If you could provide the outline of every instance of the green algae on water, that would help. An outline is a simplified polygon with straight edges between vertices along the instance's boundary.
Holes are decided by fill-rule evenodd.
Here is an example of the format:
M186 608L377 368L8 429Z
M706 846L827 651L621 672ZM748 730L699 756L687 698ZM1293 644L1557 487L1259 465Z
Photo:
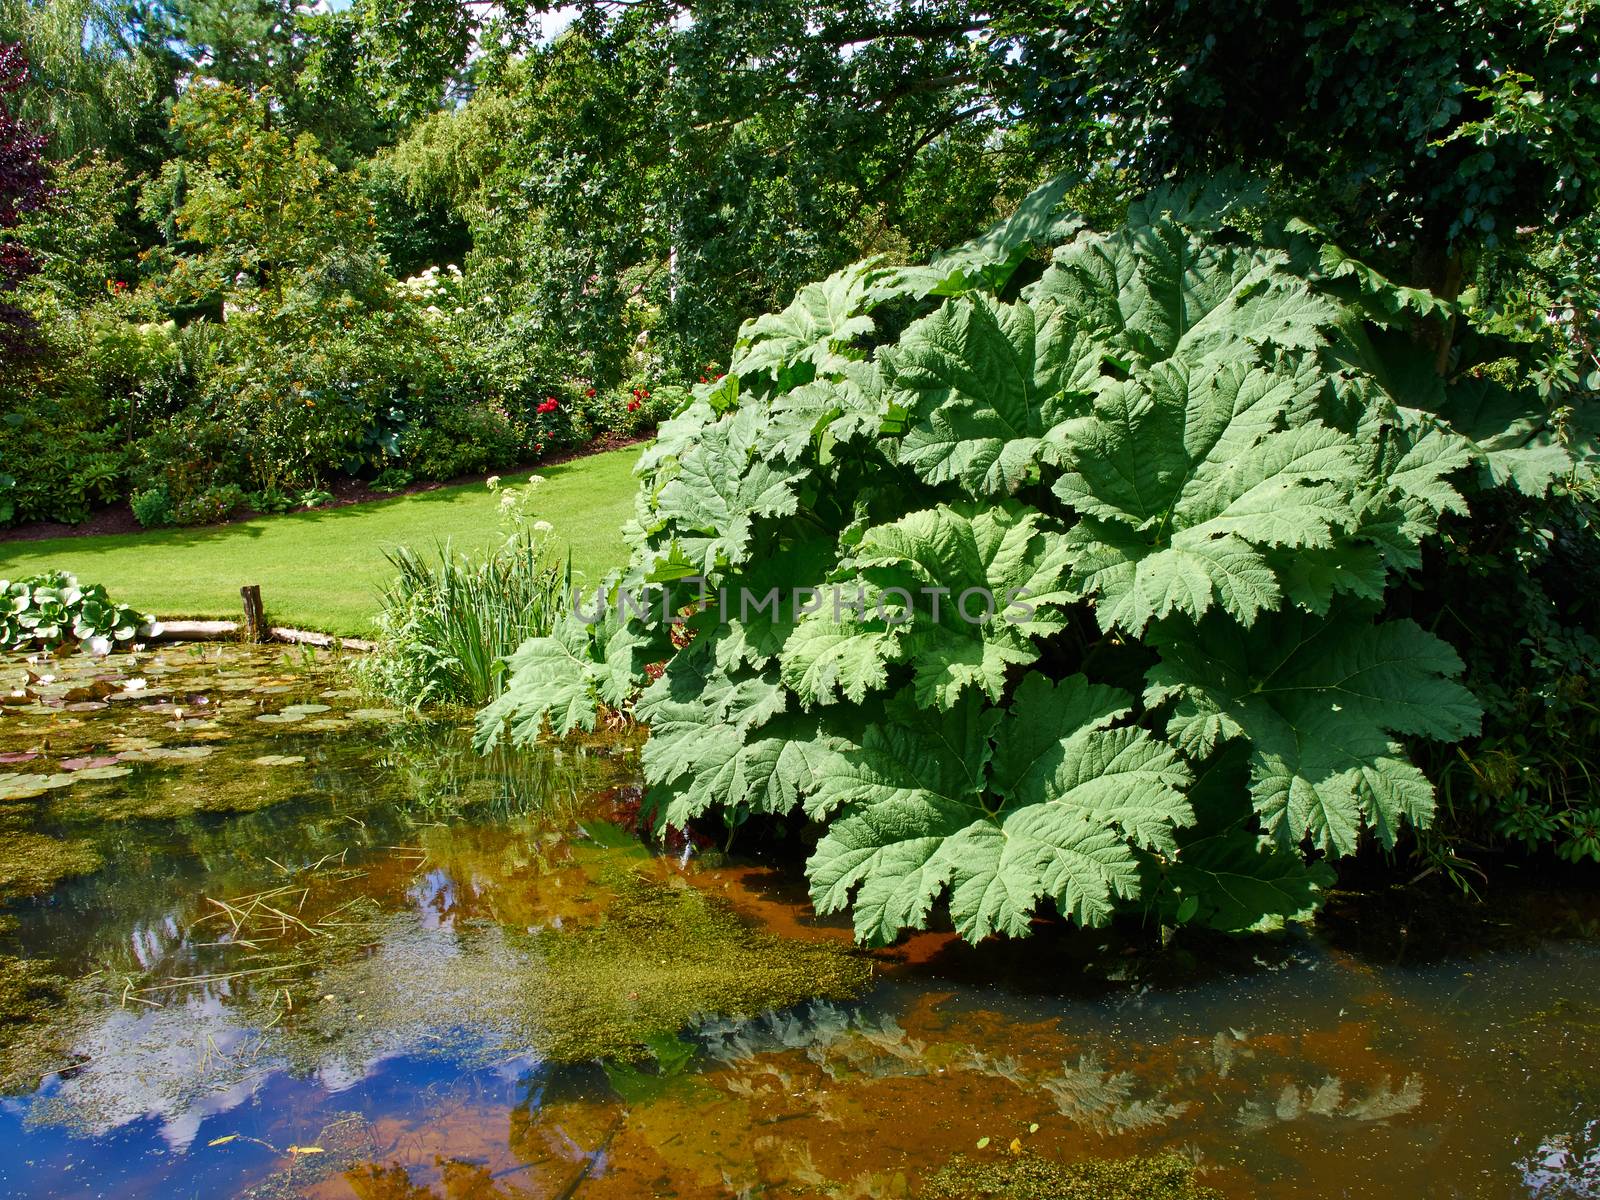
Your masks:
M927 1200L976 1200L981 1197L1002 1200L1221 1200L1220 1193L1196 1184L1194 1164L1175 1155L1138 1156L1117 1160L1091 1159L1065 1165L1029 1152L981 1160L959 1154L928 1180L921 1194Z
M103 860L90 841L61 839L33 832L0 828L0 901L30 896L49 891L63 879L92 873L103 867Z
M61 1014L71 1008L72 984L52 972L52 963L0 955L0 1095L31 1091L45 1073L62 1065L63 1058Z
M261 1001L271 1007L288 991L294 1006L272 1030L271 1039L297 1070L312 1070L332 1054L350 1062L397 1049L425 1052L431 1031L449 1023L486 1037L490 1056L519 1052L562 1063L601 1059L638 1062L652 1057L651 1040L677 1033L702 1016L749 1017L816 999L846 1000L860 995L871 981L871 961L847 945L792 943L747 927L725 904L688 885L670 886L613 866L603 872L615 898L606 917L594 924L528 933L485 921L463 922L448 953L407 914L386 913L364 901L342 912L332 935L301 942L282 974L267 974Z
M817 999L849 1000L865 992L873 971L868 959L846 946L789 941L749 928L728 907L687 884L676 886L651 882L630 871L612 881L618 897L606 919L591 927L540 936L546 970L536 987L547 1056L564 1061L601 1057L638 1061L651 1056L647 1043L658 1035L675 1033L703 1015L752 1017Z
M52 814L60 819L104 821L147 820L173 820L201 813L238 814L253 812L285 803L306 790L303 776L253 764L250 759L259 753L255 748L241 748L240 753L215 753L173 769L160 759L134 776L116 781L117 787L82 786L60 794L52 804Z

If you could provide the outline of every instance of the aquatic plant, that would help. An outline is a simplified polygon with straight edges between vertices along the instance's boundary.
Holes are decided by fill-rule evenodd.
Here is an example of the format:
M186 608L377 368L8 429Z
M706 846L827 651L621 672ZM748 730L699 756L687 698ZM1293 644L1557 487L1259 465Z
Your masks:
M1194 1164L1176 1155L1138 1156L1121 1160L1093 1159L1063 1164L1026 1151L1019 1155L995 1155L986 1161L958 1154L928 1180L921 1194L929 1200L975 1200L983 1196L1000 1200L1220 1200L1220 1193L1196 1184Z
M382 693L406 705L442 704L483 705L496 698L503 688L506 657L528 638L547 635L565 608L571 585L571 566L548 543L549 524L531 518L530 501L542 480L535 476L521 487L500 487L497 476L488 482L501 496L501 521L507 532L499 544L480 554L456 553L446 543L430 560L409 547L400 547L387 556L397 575L384 593L378 618L379 650L362 665L363 676Z
M702 386L643 457L632 559L600 610L570 617L514 654L507 693L480 716L481 744L593 727L598 707L628 702L652 730L641 759L662 822L801 812L825 830L806 868L818 910L852 909L859 938L880 944L926 922L941 899L962 936L1026 935L1043 906L1088 926L1128 912L1240 931L1309 916L1331 876L1326 861L1431 822L1435 794L1410 745L1472 736L1481 716L1453 648L1404 614L1412 580L1445 520L1496 487L1538 495L1580 468L1566 429L1533 389L1469 374L1442 381L1407 332L1415 322L1455 318L1451 303L1389 282L1300 221L1244 233L1254 192L1237 182L1170 189L1133 204L1122 226L1100 233L1055 210L1063 185L1044 189L995 232L927 267L896 269L868 260L802 290L787 310L746 323L726 379ZM1035 245L1054 247L1043 271L1021 269ZM1484 335L1475 353L1508 357L1515 348Z
M14 581L0 580L0 649L52 649L66 642L80 642L96 654L107 654L114 648L159 630L153 617L112 602L103 584L80 586L75 576L58 571Z
M0 902L20 897L48 892L63 879L93 873L103 865L103 859L92 843L83 839L65 839L31 831L8 828L6 824L0 824Z

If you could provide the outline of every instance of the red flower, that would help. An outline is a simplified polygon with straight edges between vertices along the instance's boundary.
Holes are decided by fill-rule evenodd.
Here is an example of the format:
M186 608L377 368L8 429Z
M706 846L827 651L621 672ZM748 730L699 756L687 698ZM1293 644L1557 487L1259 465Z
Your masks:
M560 406L555 397L548 397L545 401L540 403L537 407L536 411L540 414L546 414L554 411Z
M596 388L591 387L586 390L585 396L592 398L596 395Z
M639 393L641 398L649 398L650 392L646 389L641 389Z
M642 406L640 402L636 397L628 402L627 409L630 413L636 411Z
M699 382L703 384L708 382L707 376L701 375L699 378Z

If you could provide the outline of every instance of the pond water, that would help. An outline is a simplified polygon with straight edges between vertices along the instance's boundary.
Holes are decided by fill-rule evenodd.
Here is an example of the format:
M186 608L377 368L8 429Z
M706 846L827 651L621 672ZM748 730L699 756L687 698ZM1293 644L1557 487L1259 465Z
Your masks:
M1497 896L1494 907L1444 909L1409 892L1339 897L1316 931L1248 941L1124 943L1048 929L1026 942L970 948L931 932L870 956L852 949L847 928L812 918L793 869L686 845L651 855L637 840L636 748L622 735L532 756L477 758L461 725L413 720L360 694L338 663L261 649L210 647L4 666L0 758L0 1195L48 1197L647 1197L1125 1196L1600 1197L1600 901L1578 888Z

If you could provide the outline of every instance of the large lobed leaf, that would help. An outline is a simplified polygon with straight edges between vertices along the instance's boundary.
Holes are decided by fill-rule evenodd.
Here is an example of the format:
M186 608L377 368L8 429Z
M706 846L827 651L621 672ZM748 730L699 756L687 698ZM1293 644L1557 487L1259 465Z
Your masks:
M1482 710L1472 695L1455 680L1463 666L1451 647L1408 620L1375 621L1364 612L1346 610L1319 617L1289 610L1263 619L1247 633L1217 616L1194 626L1162 626L1150 634L1162 660L1149 672L1148 704L1176 699L1167 735L1190 756L1203 759L1229 739L1244 738L1250 746L1251 795L1263 829L1285 847L1297 847L1304 838L1333 853L1351 853L1364 823L1388 846L1403 819L1426 825L1433 806L1433 789L1396 740L1399 735L1453 741L1477 731Z
M1065 557L1038 514L1013 503L985 509L974 505L946 506L911 514L894 523L865 530L852 561L857 574L830 586L823 608L802 623L783 648L784 679L806 704L831 703L836 688L854 702L889 685L891 664L909 664L918 702L929 707L950 708L964 690L974 688L996 701L1002 696L1008 669L1037 659L1040 640L1063 627Z
M1190 776L1172 749L1138 728L1104 728L1130 706L1131 698L1076 675L1056 683L1030 674L1005 714L969 696L946 713L929 713L904 693L887 705L886 719L868 724L859 741L827 759L809 809L833 817L807 868L819 912L852 906L858 936L873 943L891 940L904 926L924 924L935 900L948 891L951 916L961 934L973 941L996 931L1023 937L1043 899L1084 924L1102 924L1114 914L1116 902L1139 895L1138 847L1174 849L1174 829L1193 819L1182 791Z

